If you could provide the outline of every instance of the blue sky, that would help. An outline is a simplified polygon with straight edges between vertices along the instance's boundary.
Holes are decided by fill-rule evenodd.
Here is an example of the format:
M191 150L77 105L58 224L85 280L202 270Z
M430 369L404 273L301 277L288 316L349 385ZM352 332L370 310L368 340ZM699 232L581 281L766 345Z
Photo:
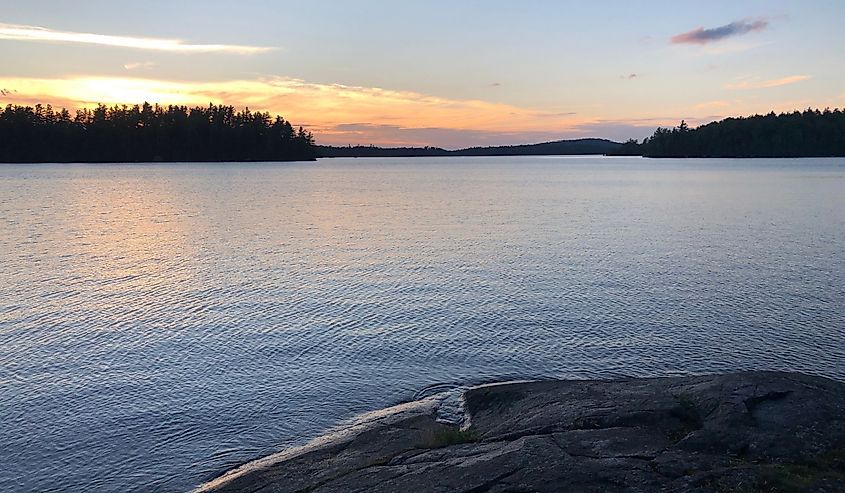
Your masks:
M60 106L152 102L188 104L224 103L271 111L312 129L320 142L340 144L437 145L449 147L515 143L592 136L619 139L648 136L657 125L673 125L683 118L695 124L727 116L818 107L845 107L844 38L840 33L845 1L578 2L546 1L507 2L275 1L151 1L140 3L108 1L65 2L31 1L0 1L0 102L30 104L41 101Z

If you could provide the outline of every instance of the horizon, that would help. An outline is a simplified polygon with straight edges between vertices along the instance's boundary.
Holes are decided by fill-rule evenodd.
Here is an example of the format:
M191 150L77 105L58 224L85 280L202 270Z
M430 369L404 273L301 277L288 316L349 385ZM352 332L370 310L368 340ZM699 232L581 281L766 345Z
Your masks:
M650 136L658 126L671 127L685 119L692 127L729 117L845 106L845 94L840 85L845 70L836 62L845 45L836 32L845 4L825 2L808 5L792 1L674 5L667 2L640 7L611 1L590 5L535 2L530 10L499 1L480 8L469 4L384 5L378 2L323 2L323 8L296 11L296 5L254 1L231 5L221 2L152 2L138 7L98 1L73 6L36 1L4 9L0 19L0 36L5 62L0 69L0 104L48 104L73 110L98 104L227 105L278 114L314 133L317 145L458 148L515 145L598 137L618 142Z

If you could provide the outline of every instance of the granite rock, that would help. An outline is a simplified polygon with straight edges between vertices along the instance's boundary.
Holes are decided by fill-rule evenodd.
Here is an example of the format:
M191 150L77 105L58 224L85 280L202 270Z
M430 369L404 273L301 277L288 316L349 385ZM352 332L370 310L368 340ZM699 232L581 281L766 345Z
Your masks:
M469 389L464 395L469 427L463 430L437 421L434 401L408 404L354 424L347 432L286 454L249 464L201 487L201 491L228 492L492 492L655 492L845 491L845 384L820 377L778 372L748 372L724 375L599 381L546 381L488 385Z

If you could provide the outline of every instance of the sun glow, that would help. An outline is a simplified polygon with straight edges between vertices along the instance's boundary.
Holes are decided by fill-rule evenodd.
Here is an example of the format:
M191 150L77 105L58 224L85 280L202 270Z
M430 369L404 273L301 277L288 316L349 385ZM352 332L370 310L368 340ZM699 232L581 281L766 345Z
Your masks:
M606 119L598 115L583 115L559 109L540 109L474 99L451 99L414 92L371 87L313 83L298 79L277 77L252 80L235 80L211 82L171 81L142 78L80 76L60 79L0 78L0 104L50 104L71 109L95 106L99 103L110 105L153 103L165 105L192 105L224 104L282 115L295 124L305 126L317 136L318 144L359 144L464 147L471 145L536 142L594 136L603 129L614 128L626 139L632 129L646 136L658 126L674 126L678 122L673 118ZM705 106L691 108L685 120L693 125L714 119L695 119L695 113L710 115L713 108Z
M2 103L30 104L51 103L57 106L90 107L98 104L137 104L145 101L158 104L203 105L210 103L224 104L281 114L292 121L306 125L324 138L330 138L335 131L347 134L352 130L363 131L379 126L361 122L379 122L391 128L441 128L446 124L449 129L494 132L564 131L586 122L569 113L553 112L478 100L447 99L413 92L332 84L316 84L297 79L281 78L211 82L179 82L136 78L76 77L59 79L0 78L0 87L6 88Z

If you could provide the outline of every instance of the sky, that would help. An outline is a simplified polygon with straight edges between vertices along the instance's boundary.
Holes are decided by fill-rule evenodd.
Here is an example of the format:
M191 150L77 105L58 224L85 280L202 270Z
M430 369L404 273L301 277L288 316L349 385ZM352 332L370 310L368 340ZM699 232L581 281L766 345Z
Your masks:
M819 107L845 107L845 37L842 33L845 4L842 0L706 1L468 1L363 1L199 0L129 2L110 0L64 1L0 0L0 105L41 103L71 109L97 105L152 103L196 105L225 104L278 114L312 131L319 144L459 147L515 144L588 137L622 140L648 137L657 126L676 126L683 118L692 126L727 117Z

